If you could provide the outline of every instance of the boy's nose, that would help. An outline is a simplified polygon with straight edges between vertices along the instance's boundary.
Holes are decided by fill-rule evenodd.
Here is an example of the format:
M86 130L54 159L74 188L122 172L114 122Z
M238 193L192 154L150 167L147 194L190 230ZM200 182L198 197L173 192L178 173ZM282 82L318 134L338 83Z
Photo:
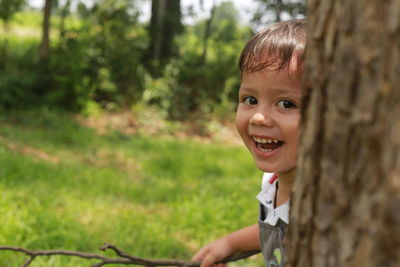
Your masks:
M273 121L271 117L265 114L259 113L254 113L250 119L250 124L261 126L272 127L273 125Z

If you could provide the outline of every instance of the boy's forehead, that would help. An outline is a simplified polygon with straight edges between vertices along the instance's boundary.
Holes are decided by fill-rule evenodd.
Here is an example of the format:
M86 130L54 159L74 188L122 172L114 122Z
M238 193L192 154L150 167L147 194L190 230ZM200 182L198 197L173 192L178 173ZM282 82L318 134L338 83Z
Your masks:
M262 70L251 73L242 74L242 78L241 83L240 90L250 91L255 90L260 88L267 89L273 89L277 92L287 92L288 90L296 92L296 91L300 91L301 85L300 79L284 70L275 71L271 70Z
M301 81L299 76L295 75L296 74L289 70L275 70L270 68L266 68L255 72L246 73L242 73L241 78L242 85L244 83L251 82L259 80L272 81L277 81L293 83L297 83Z
M302 75L303 69L302 53L298 51L293 53L291 56L285 59L280 55L271 55L272 52L266 53L262 53L256 56L252 55L253 56L248 55L246 64L240 66L241 75L249 74L254 73L263 73L273 71L280 71L288 73L292 78L300 80Z

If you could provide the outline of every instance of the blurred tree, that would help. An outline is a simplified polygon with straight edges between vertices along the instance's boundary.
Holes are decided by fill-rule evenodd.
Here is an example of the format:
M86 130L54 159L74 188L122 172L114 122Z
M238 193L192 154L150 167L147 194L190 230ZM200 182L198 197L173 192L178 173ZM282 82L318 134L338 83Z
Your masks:
M90 10L83 2L79 1L77 5L76 13L78 14L81 19L83 19L90 15Z
M8 31L8 24L11 19L16 12L20 11L25 4L25 0L0 0L0 19L4 22L3 26L4 26L5 31Z
M63 39L65 35L66 32L65 27L65 21L70 12L72 0L66 0L65 4L64 5L61 9L60 16L60 27L59 25L60 38Z
M102 0L97 2L91 7L87 7L81 2L78 6L78 13L81 18L82 25L75 29L67 29L64 38L60 39L52 52L52 65L53 89L48 101L70 108L81 108L94 101L101 106L110 110L115 110L122 106L128 106L142 97L142 77L143 63L139 60L147 46L147 37L144 27L138 22L139 10L136 0Z
M210 14L210 17L186 28L186 33L178 38L178 43L180 50L180 55L167 70L167 74L173 76L174 83L171 83L170 100L175 105L170 105L168 111L171 118L176 119L185 119L190 118L190 114L194 115L199 112L204 115L213 112L224 102L224 109L227 115L233 113L234 105L237 97L235 89L238 87L239 79L237 68L237 58L245 42L250 36L250 30L246 27L240 27L237 20L238 13L234 5L231 1L222 1L214 6ZM205 32L210 32L205 43ZM211 17L211 23L209 23Z
M50 41L49 37L50 29L50 23L52 4L52 0L45 0L45 3L43 9L43 15L42 34L42 38L39 49L39 53L41 61L44 62L48 60L50 52L50 44L49 46Z
M165 65L169 60L172 57L177 54L177 49L174 43L175 36L183 31L183 26L181 20L181 9L180 0L152 0L152 13L149 28L150 44L149 42L148 50L145 57L151 73L156 76L160 76L161 75Z
M120 104L127 104L140 98L141 95L139 71L139 57L144 51L147 43L143 39L143 27L138 23L139 9L135 0L103 0L95 5L92 10L93 14L92 21L100 26L93 32L94 48L99 49L100 57L96 62L100 68L99 77L108 81L103 81L96 94L99 99L107 100L108 99Z
M233 2L229 1L223 1L219 4L214 0L212 7L210 11L210 17L206 20L205 25L203 51L201 63L205 63L207 55L208 43L211 35L213 35L214 39L219 42L227 42L231 41L236 38L235 34L236 30L238 17L238 13ZM222 30L221 27L228 27Z
M201 63L205 64L203 63L206 61L208 45L208 40L210 36L212 23L214 17L217 1L215 0L213 1L213 5L210 12L210 15L206 22L204 36L203 52L202 57ZM200 2L201 6L203 4L202 1Z
M232 42L240 38L238 35L239 28L238 21L238 17L239 17L237 9L232 1L222 1L217 7L216 5L215 15L213 19L212 38L214 40L221 45Z
M0 18L3 22L3 30L4 28L3 40L0 40L1 41L0 46L0 69L4 69L8 60L8 44L7 37L9 30L9 23L15 13L22 9L25 3L25 0L0 0Z
M272 22L278 22L284 19L296 18L300 16L305 16L306 12L306 0L257 0L259 7L254 15L253 19L253 23L255 23L257 27L264 24Z

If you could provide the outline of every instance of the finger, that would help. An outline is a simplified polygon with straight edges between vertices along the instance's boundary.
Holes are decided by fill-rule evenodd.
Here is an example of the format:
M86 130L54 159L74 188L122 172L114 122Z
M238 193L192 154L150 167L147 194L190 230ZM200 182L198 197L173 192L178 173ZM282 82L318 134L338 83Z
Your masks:
M192 258L191 260L194 261L201 261L205 256L208 250L208 249L204 247L198 251Z
M216 259L214 255L210 254L208 254L202 261L200 267L209 267L213 265L215 263Z

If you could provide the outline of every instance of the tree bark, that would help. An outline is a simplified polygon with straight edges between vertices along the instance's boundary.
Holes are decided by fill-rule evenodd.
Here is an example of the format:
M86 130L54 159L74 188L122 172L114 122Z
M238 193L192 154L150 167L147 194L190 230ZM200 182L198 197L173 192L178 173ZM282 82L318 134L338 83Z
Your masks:
M308 35L303 97L302 126L302 139L299 154L295 191L292 200L290 227L287 239L287 266L296 267L337 267L400 266L400 92L398 88L400 81L400 0L379 1L345 0L308 0Z
M40 49L39 53L42 60L47 60L49 56L50 52L49 44L50 38L49 40L50 22L52 4L52 0L45 0L45 5L43 9L43 17L42 36L42 40L40 45Z

